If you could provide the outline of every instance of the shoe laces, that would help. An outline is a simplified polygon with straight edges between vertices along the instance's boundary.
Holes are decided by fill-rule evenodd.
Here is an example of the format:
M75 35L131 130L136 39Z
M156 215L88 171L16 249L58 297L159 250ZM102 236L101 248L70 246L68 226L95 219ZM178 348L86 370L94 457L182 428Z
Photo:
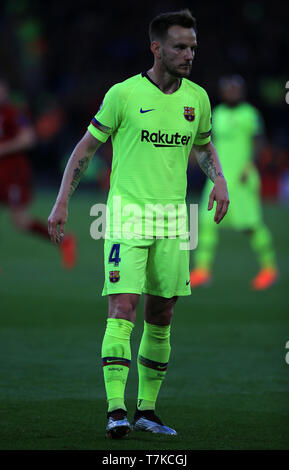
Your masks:
M155 414L154 410L137 410L136 413L135 418L136 420L142 417L143 417L158 424L163 425L163 424L159 417Z
M125 410L121 409L117 409L107 413L107 417L109 420L110 416L113 420L121 420L127 417L127 412Z

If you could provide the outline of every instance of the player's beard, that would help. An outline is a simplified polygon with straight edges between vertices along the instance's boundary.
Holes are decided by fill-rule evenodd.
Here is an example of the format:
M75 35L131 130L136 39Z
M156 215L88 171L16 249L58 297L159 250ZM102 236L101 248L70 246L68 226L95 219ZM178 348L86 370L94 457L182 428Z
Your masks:
M180 78L187 77L189 76L191 72L192 64L189 64L188 68L186 69L182 72L175 66L174 66L167 61L165 55L163 58L163 64L165 68L166 72L168 72L172 77L176 78ZM186 64L182 64L180 65L184 65Z

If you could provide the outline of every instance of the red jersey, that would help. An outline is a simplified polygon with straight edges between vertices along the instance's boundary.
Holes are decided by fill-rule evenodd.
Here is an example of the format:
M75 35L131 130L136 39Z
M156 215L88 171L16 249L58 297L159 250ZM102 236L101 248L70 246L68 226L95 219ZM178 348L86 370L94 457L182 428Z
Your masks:
M24 152L19 151L0 156L0 203L15 206L23 206L29 203L31 199L31 191L30 184L31 170L28 158L26 157ZM0 144L16 137L20 130L28 124L27 118L21 114L17 108L11 104L7 103L0 105Z
M16 137L20 130L28 124L27 118L22 114L19 111L15 106L9 103L4 104L0 105L0 143L7 141ZM21 156L24 154L19 151L17 152L8 154L7 157ZM2 155L1 159L6 157L5 155Z

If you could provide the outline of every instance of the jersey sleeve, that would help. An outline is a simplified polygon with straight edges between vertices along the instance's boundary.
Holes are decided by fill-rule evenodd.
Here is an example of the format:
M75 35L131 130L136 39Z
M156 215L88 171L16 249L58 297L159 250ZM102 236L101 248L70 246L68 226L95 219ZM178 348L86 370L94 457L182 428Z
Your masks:
M102 103L98 111L91 121L88 127L88 131L97 139L104 143L107 141L110 136L116 132L121 122L122 116L122 98L120 92L119 86L118 84L111 87L106 94Z
M211 138L212 117L211 116L211 107L208 95L204 89L202 89L201 100L201 115L199 120L199 124L198 128L194 142L194 145L204 145L210 142Z

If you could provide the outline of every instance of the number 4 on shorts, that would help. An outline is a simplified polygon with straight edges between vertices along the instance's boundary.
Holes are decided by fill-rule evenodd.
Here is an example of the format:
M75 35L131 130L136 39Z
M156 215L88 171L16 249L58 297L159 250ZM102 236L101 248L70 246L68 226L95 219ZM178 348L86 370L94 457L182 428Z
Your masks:
M113 244L113 245L110 252L109 257L109 263L114 263L114 266L118 266L121 259L119 256L120 248L120 244Z

